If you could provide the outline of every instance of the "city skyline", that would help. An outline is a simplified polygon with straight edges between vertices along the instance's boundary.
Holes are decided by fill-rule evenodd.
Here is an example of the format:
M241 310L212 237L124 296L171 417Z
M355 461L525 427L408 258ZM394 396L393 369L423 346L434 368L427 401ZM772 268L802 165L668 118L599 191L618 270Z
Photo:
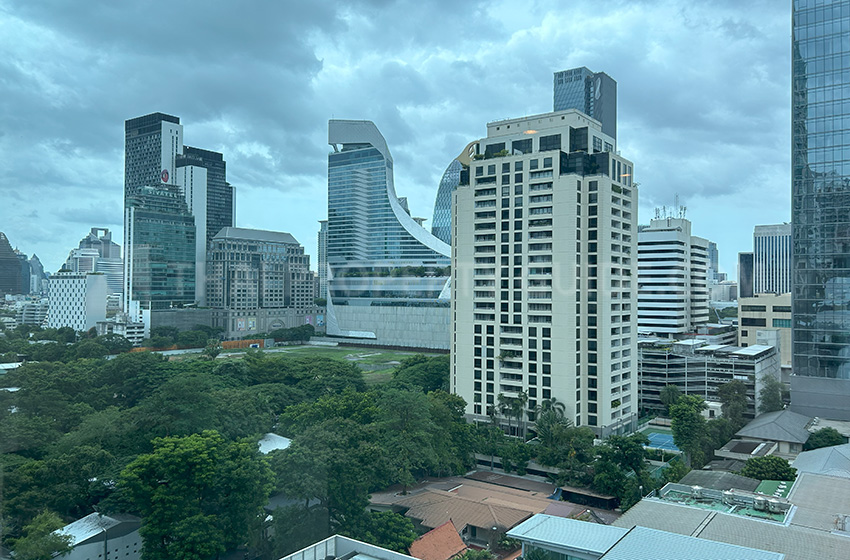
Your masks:
M117 15L104 6L81 15L6 2L0 5L8 79L0 89L9 103L0 110L0 181L6 188L0 220L14 247L41 257L47 271L57 271L69 249L91 226L108 227L120 238L123 163L122 120L156 111L178 115L192 129L184 141L226 154L229 181L236 187L240 226L288 231L305 242L306 252L315 256L316 221L326 217L326 123L329 118L369 119L376 123L394 149L398 196L407 197L413 215L430 218L439 181L447 163L480 134L479 124L508 116L539 114L552 106L552 72L583 66L605 72L618 82L620 147L639 164L643 196L639 219L646 224L655 206L671 205L677 191L697 234L718 241L721 268L734 278L736 253L746 249L754 224L790 221L788 6L782 3L756 2L743 7L733 3L666 2L660 5L613 4L601 17L589 3L533 5L516 12L507 5L466 4L446 23L440 8L394 4L378 9L367 3L355 7L298 7L285 18L274 13L225 14L220 8L202 14L191 6L174 8L169 24L202 18L182 39L181 48L168 51L133 29L154 27L155 9ZM671 161L690 170L688 182L670 178ZM215 34L215 21L241 21L238 30ZM157 76L170 87L140 87L144 76Z

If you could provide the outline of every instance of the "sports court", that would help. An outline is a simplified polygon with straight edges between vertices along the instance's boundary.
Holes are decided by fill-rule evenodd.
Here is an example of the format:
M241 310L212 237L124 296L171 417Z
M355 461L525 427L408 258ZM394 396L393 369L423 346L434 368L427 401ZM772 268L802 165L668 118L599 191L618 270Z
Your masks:
M650 444L646 447L670 451L680 451L674 443L672 434L666 433L653 432L645 434L649 440Z

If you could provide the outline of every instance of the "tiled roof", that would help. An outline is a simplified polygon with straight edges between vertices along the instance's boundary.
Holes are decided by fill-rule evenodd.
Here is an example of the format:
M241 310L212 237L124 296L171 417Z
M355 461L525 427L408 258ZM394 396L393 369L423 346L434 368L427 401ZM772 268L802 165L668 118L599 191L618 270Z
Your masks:
M765 440L798 443L805 443L810 434L806 428L813 419L786 409L785 410L761 414L736 433L739 437L750 437Z
M450 520L436 528L423 535L414 541L409 548L410 555L421 560L449 560L462 553L466 550L466 546L459 535L455 526Z
M464 498L450 492L430 490L409 496L399 500L394 504L409 509L405 512L406 516L420 520L424 527L435 528L449 521L454 522L455 526L462 529L468 525L483 528L497 527L503 530L513 527L536 512L523 509L519 509L496 503L483 502Z

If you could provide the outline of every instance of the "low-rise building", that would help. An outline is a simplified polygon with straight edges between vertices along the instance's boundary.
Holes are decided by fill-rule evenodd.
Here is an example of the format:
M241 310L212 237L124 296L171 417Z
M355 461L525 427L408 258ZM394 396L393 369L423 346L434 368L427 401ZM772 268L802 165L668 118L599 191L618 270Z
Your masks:
M736 436L746 441L759 442L775 442L779 445L775 453L782 455L795 455L801 452L803 446L810 436L809 428L812 424L814 418L802 415L788 409L761 414L737 432Z
M64 560L140 560L142 553L142 541L139 531L141 524L141 519L133 515L123 514L104 515L97 513L92 513L58 530L57 533L71 537L71 550L60 557Z
M753 297L739 299L738 304L739 332L738 344L742 346L750 346L756 344L760 344L759 340L777 339L773 332L778 333L778 341L776 345L780 352L781 364L783 368L790 369L792 352L791 339L791 293L782 294L757 294Z
M718 387L732 380L740 380L747 386L748 410L745 416L755 417L759 392L766 376L779 380L780 372L778 352L773 347L756 345L745 348L734 346L710 344L703 340L691 340L675 341L653 338L638 338L638 379L639 401L641 409L662 411L665 407L660 398L661 390L669 384L678 387L682 394L699 396L709 404L721 402L716 392Z

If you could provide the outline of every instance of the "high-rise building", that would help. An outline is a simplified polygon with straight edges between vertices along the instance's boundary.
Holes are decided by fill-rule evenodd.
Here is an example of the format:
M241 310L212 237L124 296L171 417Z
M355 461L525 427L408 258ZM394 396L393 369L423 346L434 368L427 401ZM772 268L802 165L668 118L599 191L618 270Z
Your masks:
M24 293L21 283L21 265L17 255L11 246L8 239L4 233L0 231L0 294L4 295L9 294L20 294Z
M156 187L139 187L125 201L125 241L124 309L128 314L132 309L149 310L166 309L195 303L195 229L194 220L178 187L170 184L162 184Z
M86 331L96 326L97 322L106 320L107 296L107 284L105 275L97 273L84 273L64 272L60 271L51 276L49 288L49 308L47 322L49 328L70 327L77 331Z
M228 227L222 229L213 239L208 260L207 291L208 305L213 309L213 325L225 328L226 335L242 337L259 333L268 333L281 327L292 327L308 323L321 327L324 320L314 306L315 290L313 273L310 269L309 255L305 254L303 246L289 233Z
M44 271L43 265L37 255L34 254L30 259L30 268L31 272L29 293L34 294L41 294L45 292L44 281L46 277Z
M206 233L205 242L208 247L213 238L222 228L235 226L234 188L226 181L226 163L221 153L188 146L184 146L182 155L176 157L176 167L179 169L186 166L192 166L206 169L206 205L205 209L206 221L205 227Z
M204 167L183 162L183 166L178 160L175 182L178 186L190 212L194 218L196 235L195 240L195 302L202 306L206 306L206 280L208 239L208 218L207 214L208 206L208 170Z
M106 274L107 288L109 294L122 294L124 267L120 245L112 241L112 234L108 228L91 228L91 232L81 240L78 248L72 249L64 265L65 269L76 273L97 272Z
M317 267L318 269L318 298L327 299L327 247L328 225L328 220L320 220L320 229L318 233L317 243L318 259Z
M754 229L753 270L753 289L755 294L763 294L770 293L775 294L790 293L791 289L791 223L770 225L757 225Z
M602 132L616 140L617 134L617 82L603 72L595 73L584 67L554 72L554 96L553 111L561 111L572 109L576 109L600 122L602 126ZM609 152L612 144L604 148ZM598 150L602 151L603 147Z
M721 281L719 270L719 258L718 249L716 243L709 241L707 252L708 258L707 280L709 284L718 283Z
M433 235L447 244L451 245L452 192L461 184L468 184L469 165L475 153L474 143L470 143L464 149L448 166L441 178L436 196L431 231Z
M24 253L16 249L15 253L19 261L19 271L21 278L20 285L22 294L30 294L30 283L31 271L29 257Z
M173 184L173 175L176 170L176 159L183 151L183 128L178 117L160 113L154 113L125 121L125 198L134 193L137 188L148 186L156 186L160 184Z
M638 232L638 328L643 333L669 338L696 332L697 325L709 322L709 298L707 282L708 240L691 235L691 222L684 218L668 218L652 219L649 226Z
M499 396L526 399L523 419L533 420L535 407L550 398L565 404L567 417L580 426L589 426L601 436L633 430L637 420L637 285L637 190L634 183L632 163L616 154L616 140L603 132L599 123L575 109L488 123L486 137L477 142L468 183L457 188L452 222L452 391L466 399L468 415L483 422L499 403Z
M850 54L850 46L846 39L850 31L850 4L844 0L794 0L792 19L792 320L793 374L791 386L791 409L805 415L850 421L850 162L843 156L850 148L845 122L850 116L846 91L850 85L850 76L846 59Z
M737 296L740 298L746 298L753 297L755 293L753 275L754 277L754 256L753 252L740 252L738 255L738 292Z
M328 211L327 240L328 284L328 335L365 338L389 345L423 348L448 348L450 324L447 285L450 247L423 228L411 215L405 199L396 196L393 179L393 160L386 141L371 121L331 120L329 124L329 143L334 148L328 158Z

